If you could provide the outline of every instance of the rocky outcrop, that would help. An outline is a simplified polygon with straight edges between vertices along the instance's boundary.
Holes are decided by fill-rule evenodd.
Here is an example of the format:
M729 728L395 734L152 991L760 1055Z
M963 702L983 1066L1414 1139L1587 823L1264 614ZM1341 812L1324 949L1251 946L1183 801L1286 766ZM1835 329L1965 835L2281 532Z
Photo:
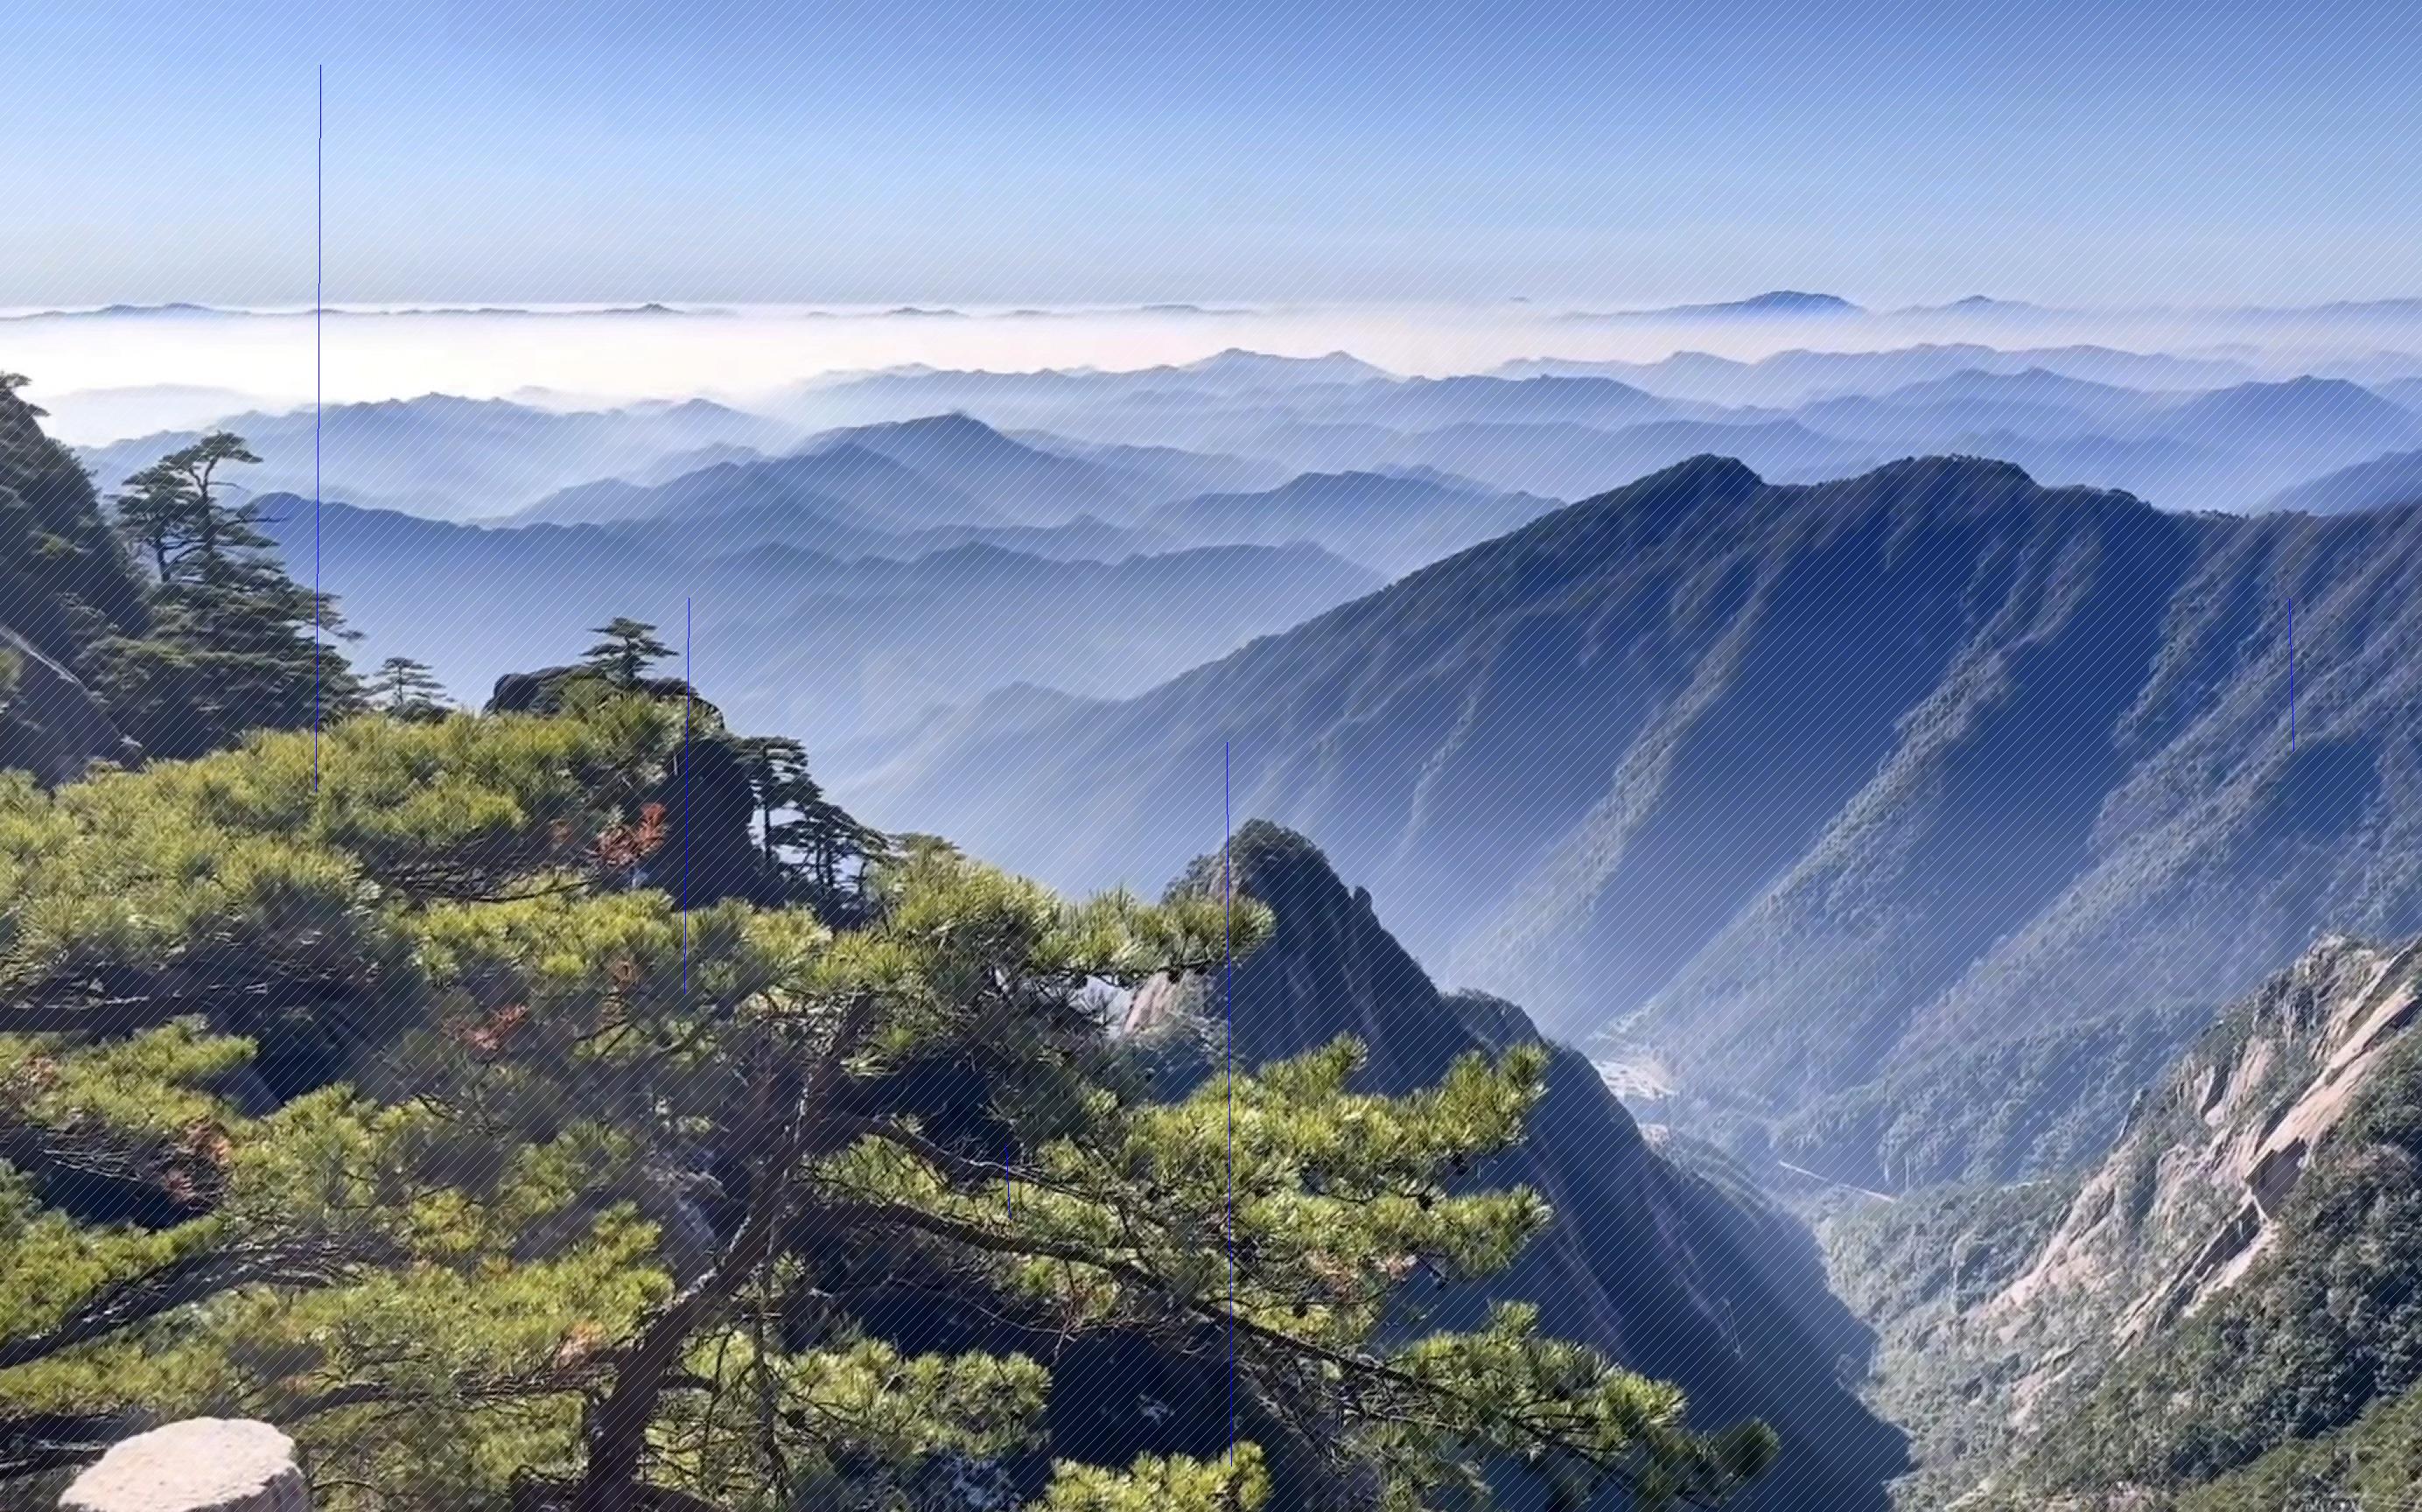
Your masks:
M2103 1159L2079 1175L1997 1189L1944 1189L1828 1222L1837 1279L1884 1330L1878 1397L1906 1421L1925 1425L1922 1473L1906 1505L1939 1505L1978 1491L1977 1506L2059 1505L2050 1491L2101 1487L2084 1505L2123 1506L2131 1482L2171 1473L2189 1480L2243 1462L2253 1450L2343 1424L2376 1396L2403 1390L2398 1363L2398 1305L2422 1271L2397 1236L2394 1192L2411 1191L2410 1160L2378 1108L2408 1096L2422 1006L2422 939L2396 947L2330 937L2219 1017L2134 1105ZM1935 1258L1968 1251L2009 1256L1978 1288ZM1918 1278L1889 1293L1886 1275Z
M94 760L133 761L141 749L117 728L96 696L71 672L9 626L0 623L0 766L29 770L46 786L75 780Z
M1906 1467L1900 1436L1864 1409L1841 1379L1864 1370L1868 1336L1827 1291L1810 1234L1796 1221L1662 1158L1581 1054L1558 1047L1524 1142L1473 1173L1476 1183L1528 1185L1549 1199L1556 1219L1505 1274L1447 1299L1435 1317L1443 1326L1471 1321L1492 1297L1535 1301L1551 1331L1593 1344L1634 1370L1684 1387L1694 1424L1708 1428L1753 1416L1767 1421L1784 1441L1780 1464L1737 1504L1756 1508L1882 1508L1884 1482ZM1398 1094L1435 1082L1458 1055L1538 1040L1530 1019L1514 1004L1475 993L1442 993L1382 925L1368 893L1342 883L1320 850L1301 836L1258 821L1240 829L1225 860L1238 894L1266 903L1276 916L1276 937L1237 965L1229 983L1203 982L1140 994L1129 1013L1130 1029L1219 1048L1231 1025L1235 1060L1249 1065L1300 1053L1349 1033L1367 1047L1361 1087ZM1202 858L1178 886L1215 891L1221 886L1223 857Z
M2213 1028L2133 1115L2109 1157L2085 1182L2063 1222L2035 1261L1987 1310L2003 1331L2015 1338L2069 1319L2070 1345L2124 1349L2178 1318L2244 1274L2271 1240L2275 1221L2320 1146L2327 1142L2422 1006L2422 940L2396 949L2331 937L2269 983Z
M119 1442L72 1482L60 1502L61 1512L310 1512L308 1483L296 1462L292 1441L275 1426L258 1421L202 1418L177 1422Z
M16 376L0 372L0 766L29 770L46 785L71 780L95 758L122 759L134 754L98 701L71 670L101 637L138 632L145 622L142 584L112 533L90 479L71 454L42 433L39 411L18 396Z

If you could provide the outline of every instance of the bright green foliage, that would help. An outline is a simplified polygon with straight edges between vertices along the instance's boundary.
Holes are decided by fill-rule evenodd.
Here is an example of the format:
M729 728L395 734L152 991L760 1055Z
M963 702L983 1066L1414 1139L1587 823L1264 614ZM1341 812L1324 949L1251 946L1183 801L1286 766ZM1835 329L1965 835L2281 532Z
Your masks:
M370 704L393 717L414 720L428 720L442 717L446 712L445 690L427 665L406 655L387 656L371 673L364 687Z
M360 692L348 664L332 643L346 636L332 601L295 582L275 559L256 501L228 499L223 469L259 461L238 435L216 431L131 478L115 502L119 533L150 575L149 635L104 640L91 650L94 681L118 721L155 756L191 756L228 745L250 728L297 729L356 707Z
M637 687L652 664L670 657L674 652L657 638L655 625L619 615L606 624L591 629L602 639L583 654L587 665L618 686L628 689Z
M1422 1303L1444 1282L1502 1268L1549 1215L1533 1192L1470 1190L1459 1173L1517 1139L1542 1083L1538 1051L1460 1062L1438 1087L1399 1098L1356 1093L1350 1042L1156 1104L1107 1022L1109 989L1208 966L1266 935L1266 911L1190 895L1156 907L1118 893L1076 906L928 843L874 864L862 923L727 902L678 913L664 891L633 885L665 831L651 800L682 743L677 705L599 695L567 716L357 719L309 737L257 734L238 749L44 792L0 785L0 1157L13 1169L0 1200L0 1472L72 1462L145 1413L255 1413L294 1431L332 1508L890 1505L957 1485L1063 1511L1338 1504L1457 1506L1523 1464L1579 1495L1612 1482L1655 1500L1721 1493L1771 1455L1762 1429L1702 1440L1683 1431L1681 1399L1503 1310L1472 1333L1427 1333ZM1249 1441L1209 1459L1167 1454L1115 1471L1073 1462L1046 1423L1064 1347L1110 1334L1183 1366L1234 1349Z
M1257 1448L1244 1443L1233 1454L1210 1464L1181 1457L1143 1457L1125 1472L1062 1462L1042 1505L1042 1512L1256 1512L1269 1498L1269 1479Z
M2285 1507L2320 1512L2356 1512L2409 1506L2422 1479L2422 1388L2377 1404L2351 1426L2316 1440L2289 1441L2249 1466L2209 1484L2178 1491L2169 1504L2177 1512L2276 1512Z

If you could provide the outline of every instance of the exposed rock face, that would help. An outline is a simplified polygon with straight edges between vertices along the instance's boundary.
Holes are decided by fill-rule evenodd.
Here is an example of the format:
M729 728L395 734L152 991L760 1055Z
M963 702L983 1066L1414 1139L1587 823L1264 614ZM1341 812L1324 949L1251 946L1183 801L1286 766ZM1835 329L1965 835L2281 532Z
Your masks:
M55 660L73 661L98 635L139 632L146 621L142 581L114 537L91 480L73 455L41 432L41 411L23 401L12 383L0 379L0 620Z
M2014 1336L2057 1317L2101 1315L2111 1347L2123 1350L2241 1277L2271 1238L2273 1222L2318 1147L2329 1139L2422 1005L2422 940L2395 950L2336 937L2324 941L2220 1023L2136 1112L2107 1160L2085 1183L2058 1230L2026 1271L1989 1306L1988 1315ZM2105 1342L2078 1336L2063 1343L2092 1346Z
M257 1421L204 1418L181 1421L121 1441L75 1479L60 1501L61 1512L310 1512L308 1484L294 1459L292 1441L275 1427Z
M73 456L41 433L40 411L21 400L11 380L0 382L0 766L30 770L45 784L72 780L95 756L117 759L134 754L92 694L71 669L101 637L139 631L145 620L140 581L113 536L91 482Z
M2141 1439L2205 1473L2244 1461L2255 1449L2342 1424L2374 1397L2404 1389L2391 1368L2355 1381L2284 1367L2318 1405L2304 1420L2250 1416L2230 1394L2237 1369L2284 1370L2257 1350L2239 1355L2198 1346L2206 1327L2309 1343L2329 1358L2343 1336L2369 1348L2367 1299L2410 1294L2413 1265L2361 1226L2372 1198L2349 1173L2409 1158L2366 1131L2367 1107L2412 1074L2414 1027L2422 1015L2422 939L2392 947L2331 937L2225 1013L2136 1101L2104 1159L2080 1176L1992 1189L1946 1189L1828 1224L1841 1284L1884 1329L1879 1396L1898 1416L1927 1425L1918 1456L1927 1468L1903 1504L1939 1506L1983 1486L1988 1506L2037 1495L2044 1477L2101 1473L2112 1442ZM2220 1424L2241 1438L2217 1453L2199 1441L2186 1453L2178 1420ZM2109 1506L2144 1465L2111 1465ZM1875 1296L1888 1271L1905 1278L1898 1295ZM2081 1424L2098 1435L2092 1449L2079 1451ZM2411 1176L2391 1173L2387 1188L2411 1190ZM2316 1228L2324 1212L2344 1228Z
M496 679L484 713L525 713L549 715L560 712L565 692L576 681L595 678L595 671L583 664L554 666L529 672L510 672ZM660 699L691 698L702 709L711 709L682 679L669 677L640 678L634 690Z

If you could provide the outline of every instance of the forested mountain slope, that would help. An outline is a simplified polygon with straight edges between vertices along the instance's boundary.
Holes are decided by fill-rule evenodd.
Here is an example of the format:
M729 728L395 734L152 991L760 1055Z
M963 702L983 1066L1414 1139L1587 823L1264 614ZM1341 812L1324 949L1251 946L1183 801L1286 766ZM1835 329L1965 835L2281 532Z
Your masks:
M1565 510L1130 701L909 748L850 794L873 814L935 823L986 855L1068 885L1165 875L1197 843L1176 817L1203 812L1228 748L1239 804L1307 832L1385 897L1417 954L1531 1004L1549 1032L1572 1037L1615 1027L1697 1106L1768 1116L1878 1082L1898 1067L2094 1020L2185 1025L2277 967L2323 928L2394 936L2422 923L2422 508L2320 519L2164 514L2121 494L2039 487L2013 465L1951 458L1906 462L1833 484L1770 486L1737 464L1704 458ZM1803 1153L1846 1180L1905 1182L2028 1164L2026 1140L1937 1128L1887 1174L1877 1145L1899 1110L1889 1105L1832 1122L1838 1140ZM2112 1107L2068 1145L2091 1150L2116 1121ZM2066 1117L2058 1079L2047 1079L2043 1119ZM977 777L1015 773L1014 803Z

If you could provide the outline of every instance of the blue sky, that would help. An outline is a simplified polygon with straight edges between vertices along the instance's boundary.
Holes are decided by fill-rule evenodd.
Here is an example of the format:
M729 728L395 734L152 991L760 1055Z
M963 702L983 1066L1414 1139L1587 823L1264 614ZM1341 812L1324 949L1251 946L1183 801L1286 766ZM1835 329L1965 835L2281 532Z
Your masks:
M2398 6L2132 3L1643 5L1561 0L1390 5L1212 0L1190 6L1093 3L283 5L48 2L12 9L0 106L0 306L129 301L308 302L314 66L326 63L330 299L952 301L1546 299L1638 304L1818 287L1879 305L1990 293L2091 304L2283 302L2422 292L2422 76L2412 23Z

